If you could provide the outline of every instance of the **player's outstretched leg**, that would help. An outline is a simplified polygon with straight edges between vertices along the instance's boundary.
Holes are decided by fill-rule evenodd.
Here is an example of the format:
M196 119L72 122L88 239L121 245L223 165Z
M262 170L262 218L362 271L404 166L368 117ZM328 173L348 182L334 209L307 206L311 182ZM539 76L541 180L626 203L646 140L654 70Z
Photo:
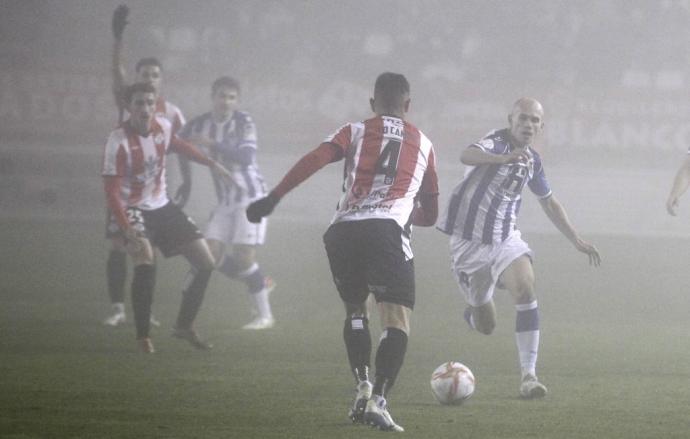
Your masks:
M539 317L537 300L525 304L517 304L516 307L517 314L516 319L516 342L518 349L520 359L522 378L520 389L520 396L527 399L538 398L545 396L547 392L546 386L539 382L536 376L536 364L538 353L540 332L539 327Z
M371 339L368 324L368 318L361 314L355 314L345 318L343 333L343 338L345 343L351 370L356 380L356 395L349 413L350 420L354 423L363 423L366 405L372 394L372 384L369 382L368 371L370 367L371 347Z
M150 264L141 264L134 267L134 274L132 282L132 303L138 343L140 350L145 353L153 353L154 349L149 335L150 329L150 316L153 297L153 293L155 286L155 266Z
M192 326L203 301L204 294L213 270L207 269L193 269L190 271L191 281L186 289L182 292L182 300L175 327L173 329L173 337L188 341L195 348L201 350L207 350L212 348L212 345L200 338Z
M127 256L126 251L112 248L110 251L107 259L106 270L107 283L109 296L112 308L112 314L103 321L103 324L109 326L116 326L125 323L126 319L124 299L125 299L125 285L127 274Z
M368 424L383 430L401 432L405 430L394 422L389 412L387 402L384 396L393 386L403 362L407 346L407 334L398 328L388 327L384 331L376 355L375 363L376 367L376 376L371 397L367 403L364 415L364 421Z

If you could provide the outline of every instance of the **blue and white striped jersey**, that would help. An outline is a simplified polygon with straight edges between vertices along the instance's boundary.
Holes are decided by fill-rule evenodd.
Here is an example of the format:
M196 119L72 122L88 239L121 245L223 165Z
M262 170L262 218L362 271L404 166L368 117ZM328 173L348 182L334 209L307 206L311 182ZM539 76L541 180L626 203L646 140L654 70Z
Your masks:
M206 113L192 120L185 125L180 134L184 138L188 139L200 136L206 137L215 142L206 150L213 159L218 161L232 173L234 183L229 183L213 175L214 183L219 203L227 205L233 204L242 205L248 204L252 201L266 195L266 189L264 180L258 169L256 158L257 144L257 134L255 125L248 113L236 110L231 117L225 121L215 122L211 112Z
M521 203L521 193L526 183L538 198L547 198L552 194L545 175L539 154L528 146L529 158L527 162L513 163L500 165L496 164L466 167L464 178L454 190L447 206L437 225L438 229L445 233L460 236L466 240L491 244L503 242L516 228L516 222ZM510 153L514 148L510 143L508 129L492 131L482 139L469 147L478 147L485 152L502 155Z

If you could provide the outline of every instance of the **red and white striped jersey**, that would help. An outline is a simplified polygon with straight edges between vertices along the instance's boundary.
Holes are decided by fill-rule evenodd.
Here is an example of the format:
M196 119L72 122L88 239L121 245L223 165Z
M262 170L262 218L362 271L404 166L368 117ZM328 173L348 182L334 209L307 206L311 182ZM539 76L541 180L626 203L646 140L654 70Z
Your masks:
M332 222L377 218L382 219L393 219L404 229L408 228L415 198L419 192L438 194L438 187L433 146L430 140L419 130L411 124L397 117L385 116L378 116L362 122L346 124L335 133L324 140L341 148L345 162L343 194Z
M169 202L166 190L165 166L166 152L171 143L172 127L166 118L155 117L148 137L142 137L131 128L129 121L124 122L120 127L111 132L105 147L102 176L121 176L121 199L125 206L137 207L144 210L152 210L162 207Z

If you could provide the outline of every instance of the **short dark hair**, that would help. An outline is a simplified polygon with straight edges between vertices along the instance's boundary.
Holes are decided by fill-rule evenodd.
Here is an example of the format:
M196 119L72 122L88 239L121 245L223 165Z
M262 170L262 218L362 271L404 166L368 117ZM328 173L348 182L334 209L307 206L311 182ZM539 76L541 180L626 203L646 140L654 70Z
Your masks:
M156 89L151 84L147 83L135 83L125 88L124 95L125 102L127 105L131 104L131 99L135 93L151 93L156 94Z
M140 59L137 63L134 70L138 73L143 66L157 66L162 72L163 68L161 63L157 58L153 57L147 57Z
M211 88L212 94L213 96L217 91L217 90L223 87L234 89L240 92L240 86L239 81L231 77L227 76L221 76L214 81Z
M410 85L404 75L390 72L384 72L378 76L375 83L374 92L374 99L384 108L391 110L401 108L404 104L406 98L410 92Z

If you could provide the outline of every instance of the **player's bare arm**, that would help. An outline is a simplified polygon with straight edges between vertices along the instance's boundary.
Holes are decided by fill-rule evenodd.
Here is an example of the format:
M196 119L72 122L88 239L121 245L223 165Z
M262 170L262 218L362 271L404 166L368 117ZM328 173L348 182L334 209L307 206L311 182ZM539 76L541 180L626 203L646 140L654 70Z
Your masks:
M679 168L674 179L673 185L666 203L667 212L671 215L676 216L680 197L684 194L690 185L690 154Z
M528 159L527 150L526 148L517 148L508 154L495 154L484 151L476 146L470 145L461 153L461 162L466 165L473 166L489 164L504 164L513 163Z
M581 238L573 227L563 206L553 194L540 200L540 204L547 216L562 234L575 246L577 250L588 255L590 265L599 266L601 262L601 257L596 247Z
M123 91L126 86L125 81L125 72L122 59L122 38L124 30L127 24L127 19L129 12L129 8L124 4L118 6L113 13L112 22L112 29L114 41L112 56L112 81L113 79L112 89L119 109L123 109L126 105L123 101Z
M263 217L270 215L282 197L286 194L326 165L335 161L342 159L342 152L336 145L327 142L321 144L315 149L303 156L288 172L281 181L267 196L256 201L249 205L246 212L248 220L253 223L259 223Z

